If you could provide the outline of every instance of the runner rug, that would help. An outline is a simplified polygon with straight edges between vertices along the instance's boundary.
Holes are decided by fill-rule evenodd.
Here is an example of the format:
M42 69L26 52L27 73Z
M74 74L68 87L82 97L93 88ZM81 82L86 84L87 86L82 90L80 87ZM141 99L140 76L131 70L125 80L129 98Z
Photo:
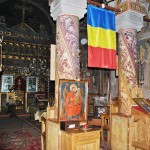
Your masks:
M41 150L40 132L39 132L32 126L31 126L18 117L7 117L5 118L0 118L0 150Z

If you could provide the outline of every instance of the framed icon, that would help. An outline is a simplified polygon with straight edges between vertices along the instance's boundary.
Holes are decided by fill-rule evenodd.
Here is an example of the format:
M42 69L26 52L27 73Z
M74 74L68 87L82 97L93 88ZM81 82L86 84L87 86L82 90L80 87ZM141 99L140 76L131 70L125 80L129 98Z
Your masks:
M149 114L150 114L150 104L143 98L133 98L133 99L137 105L141 107L143 109Z
M87 81L83 81L65 80L60 80L59 95L59 120L63 121L70 120L86 120L87 118L87 106L88 88L88 83Z
M13 75L2 75L2 81L1 92L11 92L13 89Z
M37 92L38 90L38 78L34 76L29 76L31 77L27 77L27 92Z

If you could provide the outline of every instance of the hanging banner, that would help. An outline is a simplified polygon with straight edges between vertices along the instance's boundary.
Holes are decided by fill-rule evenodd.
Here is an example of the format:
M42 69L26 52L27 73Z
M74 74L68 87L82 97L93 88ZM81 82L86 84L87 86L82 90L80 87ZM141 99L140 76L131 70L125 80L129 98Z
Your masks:
M110 11L102 8L98 8L98 7L92 5L88 5L87 12L87 22L88 42L88 67L94 67L110 69L116 69L116 35L115 16L115 12Z

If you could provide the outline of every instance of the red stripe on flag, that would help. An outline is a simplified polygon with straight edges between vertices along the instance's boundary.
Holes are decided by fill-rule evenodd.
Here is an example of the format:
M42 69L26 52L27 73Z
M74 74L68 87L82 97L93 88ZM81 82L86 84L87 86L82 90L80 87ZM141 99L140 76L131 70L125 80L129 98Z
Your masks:
M88 67L96 67L101 68L112 69L116 69L116 50L103 48L88 46Z

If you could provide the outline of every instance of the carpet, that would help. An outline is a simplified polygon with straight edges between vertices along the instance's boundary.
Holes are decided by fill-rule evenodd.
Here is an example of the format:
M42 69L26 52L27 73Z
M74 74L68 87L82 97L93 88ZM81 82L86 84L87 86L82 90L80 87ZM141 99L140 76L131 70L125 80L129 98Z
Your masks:
M105 142L103 145L102 144L100 150L111 150L109 145Z
M41 150L41 146L40 133L31 126L18 117L9 117L5 118L0 118L0 150Z
M31 116L18 116L19 118L26 122L26 123L34 128L36 129L34 130L37 130L40 134L41 130L41 122L40 124L39 120L35 120L33 116L29 117Z
M103 145L101 141L100 143L102 144L100 144L101 146L100 150L111 150L110 146L107 142L107 133L105 129L104 131L104 141Z

